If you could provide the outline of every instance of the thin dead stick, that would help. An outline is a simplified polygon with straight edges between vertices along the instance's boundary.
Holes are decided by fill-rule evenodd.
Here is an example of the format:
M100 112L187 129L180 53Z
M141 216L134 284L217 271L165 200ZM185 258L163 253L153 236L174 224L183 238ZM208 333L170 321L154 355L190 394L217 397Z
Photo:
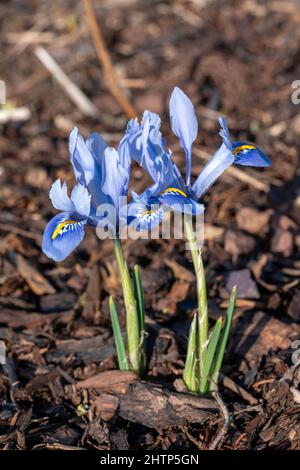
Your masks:
M9 32L4 35L4 41L12 44L17 45L21 44L26 45L34 43L40 43L38 44L45 43L45 44L52 43L56 39L53 33L47 32L34 31L28 30L30 31L13 32Z
M61 68L54 60L48 52L42 47L40 46L35 49L35 53L38 58L46 68L55 78L59 84L65 92L83 114L88 116L95 117L99 114L98 110L94 104L90 100L79 88L75 83L70 80L70 79Z
M29 108L25 107L17 107L19 108L7 109L1 109L0 112L0 124L4 124L10 122L20 122L27 121L30 119L31 115Z
M116 74L100 28L100 26L97 22L92 0L83 0L87 22L89 26L92 35L98 58L103 68L104 76L108 87L120 106L129 118L137 116L137 113L120 87L118 82L118 78Z
M54 123L57 129L61 130L69 134L74 127L76 126L75 122L74 122L68 118L62 115L57 115L54 120ZM112 142L119 142L123 135L122 133L108 133L102 132L101 134L103 138L107 141ZM85 126L80 126L81 134L85 137L89 137L88 136L90 132Z
M256 179L245 172L238 169L234 167L231 167L227 169L228 174L230 174L241 181L248 184L261 191L268 192L269 192L270 188L268 184L262 182ZM208 153L200 149L196 148L194 150L193 148L193 153L198 157L204 160L209 160L211 157Z
M216 392L213 392L212 395L218 404L224 418L224 422L221 429L220 429L212 442L209 446L209 450L215 450L220 443L222 443L228 431L230 422L230 418L228 410L220 395Z
M224 387L237 394L250 404L252 405L256 405L259 403L257 399L243 388L236 384L233 380L226 376L221 373L220 373L219 377L222 382Z
M235 416L240 414L249 412L250 411L260 411L260 413L263 409L262 405L252 405L254 406L249 406L241 410L236 411L232 413Z

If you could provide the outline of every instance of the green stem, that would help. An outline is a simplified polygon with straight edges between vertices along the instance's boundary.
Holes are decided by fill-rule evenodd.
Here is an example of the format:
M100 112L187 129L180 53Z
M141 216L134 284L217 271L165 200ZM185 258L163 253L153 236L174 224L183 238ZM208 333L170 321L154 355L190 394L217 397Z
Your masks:
M129 360L131 367L137 374L141 374L140 347L140 337L139 320L132 282L126 261L125 261L121 243L119 239L114 239L114 250L120 274L122 285L126 314L126 324L127 332L128 352Z
M185 232L191 253L196 277L197 285L198 313L198 325L199 339L198 343L199 347L198 355L199 363L199 392L204 393L206 386L206 379L204 373L205 358L208 340L208 313L207 304L206 285L204 268L202 260L201 252L198 248L196 237L194 231L191 217L185 216Z

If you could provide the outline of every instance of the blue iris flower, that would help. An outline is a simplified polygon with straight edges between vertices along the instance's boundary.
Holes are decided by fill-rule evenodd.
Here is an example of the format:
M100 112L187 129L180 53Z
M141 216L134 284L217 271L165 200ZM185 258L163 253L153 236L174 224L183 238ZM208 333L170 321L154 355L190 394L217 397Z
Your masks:
M130 171L130 159L125 155L120 156L115 148L110 148L101 136L96 133L91 134L85 142L76 127L69 136L69 143L70 157L76 179L76 183L69 198L66 183L62 185L59 179L52 185L49 195L55 209L62 211L50 220L45 229L42 244L42 249L47 256L56 261L62 261L77 247L84 237L85 225L95 226L99 225L107 226L113 234L113 238L118 237L120 206L122 198L127 196ZM114 216L110 219L106 213L99 213L98 207L109 207L114 207Z
M194 107L191 101L181 89L175 87L172 93L170 101L170 119L172 131L177 136L185 154L186 164L186 177L184 181L177 166L173 161L171 151L166 148L166 143L160 132L161 121L158 115L148 111L144 112L141 124L139 124L136 118L129 121L125 134L119 145L119 154L125 159L130 157L141 165L149 174L153 181L152 185L139 195L133 192L133 202L126 207L128 222L133 224L138 231L148 230L160 223L163 217L164 210L173 210L193 215L204 213L204 205L198 202L227 167L234 163L249 166L267 166L271 164L267 156L254 145L246 142L231 142L226 119L220 117L219 122L221 127L220 134L223 140L222 144L205 166L195 182L191 186L191 168L192 146L197 136L198 130L198 124Z

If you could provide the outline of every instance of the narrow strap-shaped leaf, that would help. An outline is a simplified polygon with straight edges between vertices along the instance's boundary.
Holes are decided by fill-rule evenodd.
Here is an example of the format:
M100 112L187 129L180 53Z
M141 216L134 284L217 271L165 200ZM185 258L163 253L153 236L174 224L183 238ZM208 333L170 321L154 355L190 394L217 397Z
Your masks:
M144 294L142 285L141 272L140 268L137 264L136 266L135 264L133 274L134 283L135 297L137 305L139 321L140 333L140 335L142 335L144 331L145 327L145 315L144 298Z
M118 266L122 285L123 295L126 312L127 347L128 355L128 361L130 365L130 369L135 371L139 375L141 374L140 351L140 346L141 342L140 337L138 312L134 292L133 284L126 261L125 260L121 242L117 237L114 241L114 248L116 259Z
M230 300L228 305L225 323L220 336L219 342L216 353L214 362L212 366L211 374L212 382L210 388L212 390L216 389L217 385L219 372L221 368L223 360L228 339L232 324L232 321L235 308L237 292L236 286L234 286L231 292Z
M140 348L139 352L140 356L140 373L143 374L145 370L146 366L145 340L145 313L144 294L141 275L141 270L139 265L135 265L133 272L133 278L134 292L137 309L138 321L139 326Z
M192 321L189 332L188 345L186 358L184 370L183 375L183 379L188 389L193 392L197 391L197 375L196 371L197 367L197 314L195 314Z
M209 339L204 362L203 373L202 375L203 379L200 385L200 393L204 393L208 391L209 387L209 383L210 373L212 365L215 355L218 344L219 339L222 328L222 318L220 317L215 324L213 330Z
M117 355L118 359L119 369L122 370L130 370L127 358L123 339L120 327L118 316L114 301L111 296L109 299L109 308L114 336Z

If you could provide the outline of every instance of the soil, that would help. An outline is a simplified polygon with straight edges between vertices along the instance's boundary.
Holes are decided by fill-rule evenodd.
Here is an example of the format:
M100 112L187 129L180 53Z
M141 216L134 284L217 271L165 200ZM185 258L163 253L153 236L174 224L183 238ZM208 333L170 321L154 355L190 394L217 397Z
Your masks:
M107 88L80 2L28 0L23 2L3 0L0 5L1 36L0 78L6 82L6 108L27 107L31 113L28 119L1 123L0 152L0 339L6 344L7 360L0 373L0 448L5 449L208 449L223 426L223 416L216 401L187 394L181 383L189 325L196 305L195 281L190 256L182 240L151 240L125 241L124 246L130 267L140 263L145 290L148 338L148 369L142 382L132 374L118 371L107 304L110 293L115 297L124 327L124 310L111 240L99 241L93 229L88 229L80 247L62 263L54 263L43 254L40 247L44 226L55 213L48 196L52 182L59 177L71 185L74 181L69 159L67 141L69 132L76 124L84 135L93 130L102 133L111 145L117 145L128 120ZM158 112L163 120L163 131L180 167L184 170L184 158L169 127L168 100L173 87L180 86L191 98L196 107L201 129L194 148L192 177L197 176L204 163L203 155L212 154L219 144L217 116L227 114L232 133L237 140L250 140L260 146L272 160L272 167L263 171L239 167L246 179L231 171L225 173L204 199L206 232L204 255L211 321L225 314L231 286L238 283L238 299L233 328L222 371L220 394L229 411L230 426L217 446L222 449L300 449L299 337L300 333L300 213L299 162L300 106L292 103L292 83L299 78L300 10L296 1L252 0L153 1L105 0L94 4L115 69L134 108L141 114L145 108ZM34 54L37 45L43 46L100 111L97 117L85 117ZM149 181L137 165L132 170L132 186L139 193Z

